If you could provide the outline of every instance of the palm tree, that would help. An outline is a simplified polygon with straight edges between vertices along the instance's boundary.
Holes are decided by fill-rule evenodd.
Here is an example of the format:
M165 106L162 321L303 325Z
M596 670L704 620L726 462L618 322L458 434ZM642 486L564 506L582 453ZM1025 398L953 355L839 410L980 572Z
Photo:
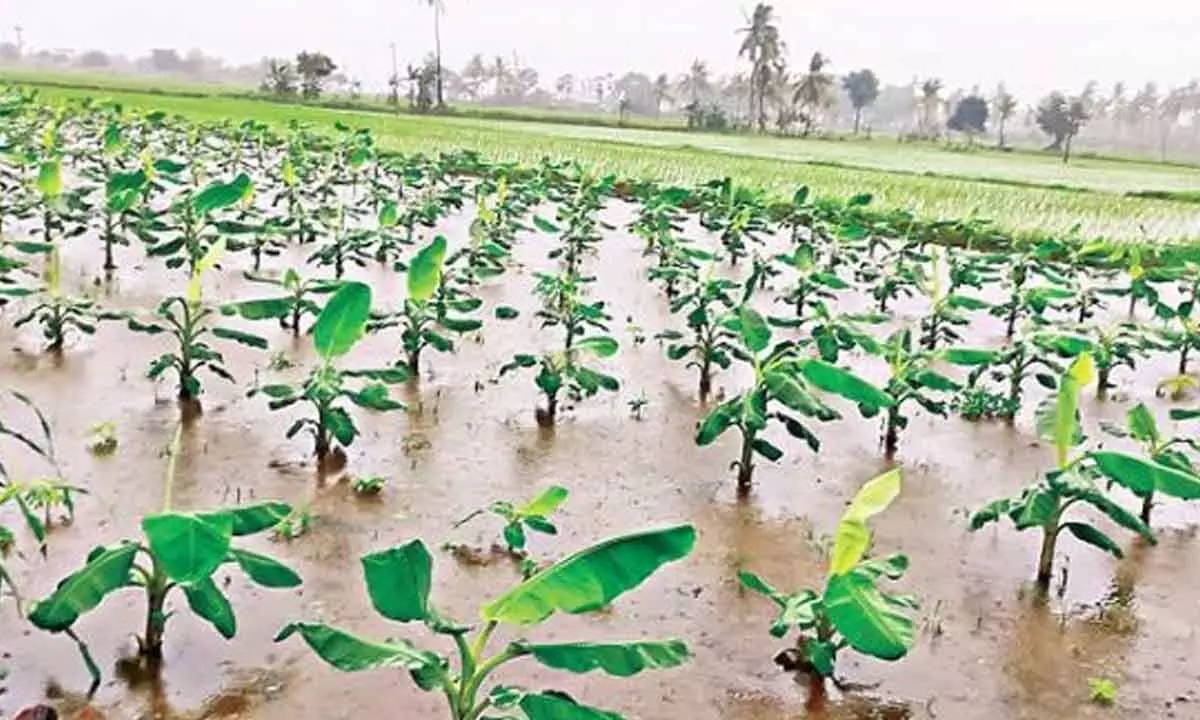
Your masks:
M804 123L803 137L807 137L815 124L818 112L830 102L831 90L834 83L833 77L824 71L830 60L819 52L815 52L810 60L808 71L795 86L794 102L799 106Z
M931 78L924 81L921 86L922 122L921 134L926 136L935 135L936 117L940 104L940 93L943 88L942 80Z
M773 6L760 2L756 6L751 17L747 19L748 25L737 32L746 35L739 50L739 57L745 56L750 60L752 67L750 78L750 109L751 123L757 118L759 132L764 131L766 125L765 98L774 74L782 71L781 64L785 48L779 34Z
M656 117L661 115L662 105L666 102L672 99L670 93L670 80L667 74L663 73L658 76L655 80L652 88L654 100Z
M444 0L418 0L432 9L434 18L436 77L436 101L439 108L445 108L442 69L442 58L440 32L440 18L445 9Z
M698 104L702 98L710 92L711 88L708 67L704 61L697 59L692 62L687 74L682 77L679 84L680 93L687 98L691 104Z
M998 147L1002 149L1006 147L1006 138L1005 131L1007 121L1012 118L1018 108L1018 104L1014 96L1007 91L1004 84L1000 83L997 88L995 96L992 101L994 113L998 122Z

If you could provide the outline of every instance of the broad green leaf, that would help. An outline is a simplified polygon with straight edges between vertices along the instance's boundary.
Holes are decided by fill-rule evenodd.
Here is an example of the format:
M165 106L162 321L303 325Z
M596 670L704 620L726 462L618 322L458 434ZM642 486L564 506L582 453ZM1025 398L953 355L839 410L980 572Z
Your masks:
M987 365L995 361L997 355L996 351L960 348L945 350L940 356L946 361L957 366L971 367Z
M905 613L907 608L881 593L870 578L855 573L830 576L824 595L824 605L829 618L851 647L865 654L884 660L897 660L904 656L913 643L914 624L910 616Z
M484 620L526 625L539 623L557 611L575 614L592 611L605 607L622 594L637 587L664 564L681 559L690 553L695 541L695 529L690 525L681 525L667 529L642 532L611 539L581 551L537 573L516 587L485 605L481 613Z
M209 185L195 195L192 201L193 208L199 215L205 215L211 212L232 206L243 199L252 189L252 183L247 175L243 174L230 183L215 182Z
M576 342L574 347L576 350L590 352L601 358L607 358L616 354L619 348L618 342L613 338L606 336L595 336L582 339Z
M867 521L888 507L899 494L901 485L901 472L898 467L866 483L855 496L839 523L831 556L829 572L830 576L844 574L857 565L864 555L869 545L871 536Z
M261 586L269 588L290 588L299 586L302 582L300 577L294 570L267 556L234 548L230 550L230 555L233 559L252 581Z
M1070 448L1081 442L1081 432L1078 415L1078 397L1081 389L1095 379L1095 366L1091 355L1085 354L1077 357L1063 376L1059 389L1055 397L1051 414L1039 418L1039 430L1044 438L1052 441L1055 446L1057 467L1062 468L1066 466Z
M419 650L405 641L378 643L361 639L338 629L323 624L303 623L291 623L283 628L274 639L279 643L297 632L315 653L334 668L346 672L392 668L401 668L416 672L436 672L441 670L442 660L434 653Z
M62 580L51 595L34 606L29 616L30 622L38 628L52 632L61 632L71 627L81 615L93 609L110 593L127 585L138 548L131 544L125 544L94 552L85 566Z
M396 202L389 200L381 206L378 216L378 223L381 228L388 228L395 227L398 222L398 208Z
M196 615L210 622L219 633L228 640L236 635L236 618L231 604L209 576L197 582L181 585L190 608Z
M680 666L689 658L689 652L684 643L676 640L656 642L645 641L626 643L580 643L533 645L518 645L521 649L526 650L540 663L551 668L582 674L598 669L612 676L629 677L648 669L662 669Z
M160 567L171 580L180 583L196 583L211 576L225 559L230 548L233 525L232 519L228 514L220 513L205 516L176 513L147 516L142 522L142 528L147 538L149 546Z
M770 343L771 333L769 326L761 315L747 306L744 305L738 309L738 327L740 335L748 350L756 354L765 350Z
M568 489L558 486L553 486L548 488L536 498L516 510L517 514L521 516L546 517L552 513L565 502L569 493Z
M1067 530L1079 540L1105 551L1120 559L1124 557L1123 551L1117 543L1104 533L1090 524L1075 522L1069 522L1064 524L1063 528Z
M580 704L564 694L547 692L539 694L528 694L521 698L519 706L529 720L624 720L620 715Z
M219 338L232 341L250 347L264 350L268 348L268 341L264 338L254 334L218 326L211 329L213 336Z
M359 341L363 334L370 314L371 292L369 286L358 282L347 282L329 300L312 329L314 344L320 355L328 360L344 355Z
M1127 422L1130 433L1134 439L1144 443L1157 443L1159 437L1157 424L1153 415L1144 403L1140 403L1127 412Z
M740 414L741 398L735 398L734 400L720 405L712 411L703 419L699 425L696 438L697 445L704 446L710 444L735 422Z
M411 261L407 273L407 287L409 299L418 302L427 300L433 296L441 281L442 265L446 254L447 242L444 236L439 235L428 245L420 250Z
M375 609L386 618L400 622L407 622L426 619L429 613L429 595L431 586L432 558L422 541L418 539L388 550L364 556L361 561L370 598Z
M1200 478L1187 472L1152 461L1121 453L1104 451L1090 453L1090 457L1094 460L1098 469L1111 480L1129 489L1139 496L1144 497L1155 491L1185 500L1193 500L1200 499Z
M55 158L42 163L39 168L36 185L41 194L46 198L57 198L62 194L63 184L60 158Z
M285 503L277 502L268 502L256 504L223 509L214 514L223 514L229 516L232 522L232 536L239 537L253 535L275 527L282 520L289 516L293 510L291 506Z
M292 303L286 298L269 298L244 301L227 305L223 309L249 320L277 319L291 316Z
M887 393L851 372L819 359L806 359L800 366L800 370L811 383L822 390L833 393L864 406L877 409L890 407L894 402Z
M203 275L218 263L226 248L226 242L224 236L209 247L205 254L196 265L190 277L186 296L189 303L193 305L199 304L202 294L202 283Z

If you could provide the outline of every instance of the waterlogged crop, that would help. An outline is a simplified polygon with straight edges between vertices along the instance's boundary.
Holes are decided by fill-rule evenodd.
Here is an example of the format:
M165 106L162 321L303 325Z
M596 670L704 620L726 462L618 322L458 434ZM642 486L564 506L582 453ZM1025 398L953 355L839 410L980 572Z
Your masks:
M176 612L168 609L168 600L177 589L193 613L210 623L224 638L234 638L238 624L231 603L214 577L224 564L236 564L252 582L267 588L288 588L300 585L300 578L293 570L266 556L235 547L232 539L267 531L290 512L290 507L277 502L197 513L185 513L172 510L171 497L182 429L176 431L165 481L163 512L142 518L143 539L127 539L91 550L83 567L61 580L53 593L33 606L28 620L39 629L73 639L92 678L91 693L97 689L102 675L85 642L75 633L75 625L82 616L97 608L109 595L126 588L139 588L145 597L145 629L138 638L139 656L154 668L161 661L167 620Z
M404 367L357 370L340 370L335 361L349 353L364 335L370 313L371 291L366 284L347 281L330 299L318 318L312 330L313 344L320 360L302 384L269 384L251 391L251 395L262 394L268 397L270 410L282 410L298 403L305 403L312 409L312 416L297 419L286 432L289 439L305 430L313 437L315 457L322 465L339 444L343 448L349 447L358 435L358 429L344 404L345 400L368 410L386 411L403 410L405 405L389 397L388 385L405 382L410 376Z
M803 440L815 453L820 451L820 439L801 419L814 419L823 422L841 417L818 396L818 390L836 394L857 404L864 417L871 417L894 402L887 394L851 372L820 359L801 354L793 341L782 341L772 346L772 332L767 322L760 314L744 305L722 321L741 341L729 351L734 358L753 369L754 386L717 406L699 423L695 442L701 446L711 445L730 428L736 428L741 436L741 447L738 458L731 465L737 472L738 494L747 494L752 486L755 454L777 463L783 456L783 450L761 436L772 420L782 424L790 436Z
M337 290L341 283L302 278L296 270L288 268L279 279L248 274L247 279L253 282L273 285L285 294L281 296L241 301L223 306L222 313L235 314L247 320L277 320L282 328L289 330L297 337L302 333L303 321L309 316L316 317L320 312L321 306L317 303L316 296L327 295Z
M775 660L782 668L808 676L815 693L820 693L827 678L837 682L836 665L839 652L849 649L887 661L899 660L907 654L914 641L914 612L919 605L913 596L886 593L877 586L881 579L899 580L910 565L908 558L901 553L879 558L868 557L867 552L873 542L868 520L887 509L901 491L901 472L896 468L870 481L858 491L838 524L828 562L828 570L824 590L808 589L792 594L779 591L753 573L743 571L738 575L742 586L766 597L778 606L779 612L770 629L772 637L783 638L793 631L797 633L794 646L779 654Z
M334 668L348 672L389 669L406 671L420 690L444 694L450 720L478 720L485 717L523 717L533 720L620 717L585 705L558 691L536 691L491 682L496 671L521 658L529 658L547 668L581 674L596 670L618 677L628 677L646 670L675 668L688 660L688 648L679 640L619 642L538 643L519 638L491 655L488 648L498 628L511 627L518 631L541 624L555 613L581 614L600 610L637 587L663 565L687 557L695 542L693 527L682 525L662 530L640 532L614 538L575 553L529 577L479 609L479 625L465 624L443 614L431 601L432 557L420 539L361 558L368 595L376 611L385 618L400 623L421 623L427 632L453 640L458 656L441 655L404 639L369 641L323 623L294 622L281 629L278 642L298 634L318 656Z
M552 486L525 504L518 506L506 501L498 501L485 508L476 510L455 524L455 529L486 513L496 516L504 522L502 536L507 552L516 556L524 556L528 531L549 535L557 535L557 528L548 517L565 502L569 494L567 489L559 486Z

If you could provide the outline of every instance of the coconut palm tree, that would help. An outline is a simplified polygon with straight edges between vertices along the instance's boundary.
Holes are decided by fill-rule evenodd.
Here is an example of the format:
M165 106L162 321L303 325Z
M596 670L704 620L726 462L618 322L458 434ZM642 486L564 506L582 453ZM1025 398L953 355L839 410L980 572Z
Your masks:
M811 58L807 73L803 75L795 87L794 100L800 111L804 125L803 136L807 137L811 132L816 122L817 114L830 103L834 79L825 69L830 60L819 52L815 52Z
M711 91L711 84L709 76L709 70L705 62L696 58L692 63L687 74L682 77L679 82L679 91L682 96L686 97L691 104L699 104L702 98Z
M739 57L747 57L752 65L750 80L750 110L751 122L757 121L760 132L765 131L766 123L765 100L773 75L782 71L782 63L785 47L780 35L773 6L759 2L744 27L737 32L745 36L739 50Z
M670 80L667 74L663 73L658 76L653 83L652 90L656 116L661 115L662 107L665 102L672 100L670 93Z
M445 9L444 0L418 0L432 9L434 20L435 48L436 74L436 101L439 108L445 108L442 66L442 56L440 32L440 18Z
M941 104L940 94L944 86L941 80L935 78L931 78L924 81L921 86L922 122L921 134L927 136L936 135L936 124L937 114Z
M997 119L998 133L998 147L1002 149L1006 147L1006 137L1005 133L1007 121L1012 118L1018 108L1018 104L1014 96L1007 91L1004 84L1000 83L997 88L996 93L992 101L994 115Z

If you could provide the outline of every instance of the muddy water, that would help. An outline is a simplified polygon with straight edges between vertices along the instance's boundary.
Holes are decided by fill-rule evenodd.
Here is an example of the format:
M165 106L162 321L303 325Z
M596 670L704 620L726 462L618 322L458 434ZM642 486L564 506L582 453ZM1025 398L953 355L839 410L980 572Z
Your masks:
M1036 440L1029 409L1014 428L917 416L900 441L906 487L897 503L875 522L878 549L908 552L913 566L901 585L923 597L918 643L907 660L893 665L845 653L838 671L871 689L833 695L824 708L807 708L804 689L771 661L784 644L766 635L773 607L739 590L734 575L747 567L784 589L822 585L822 544L855 489L886 466L879 453L877 424L844 407L846 419L819 428L825 449L816 457L793 441L776 438L787 454L778 465L759 461L754 496L739 504L727 466L738 452L733 434L702 450L692 442L699 416L693 372L666 360L654 339L635 347L627 317L648 337L676 322L644 277L639 240L614 232L595 259L596 296L610 301L622 352L607 365L624 382L620 395L587 400L549 433L534 425L535 385L528 373L491 382L511 353L543 348L531 311L533 272L545 266L546 238L524 238L517 255L523 266L483 292L489 305L513 304L525 312L507 325L490 319L482 341L465 340L455 355L428 354L420 383L404 392L410 413L356 414L364 435L350 450L348 474L385 476L390 482L379 500L361 501L337 478L320 481L306 461L308 441L283 437L295 414L268 412L264 399L243 397L256 377L300 378L312 350L269 325L253 326L300 366L277 374L266 369L267 355L235 347L227 351L238 387L205 377L204 416L186 428L174 506L198 510L256 498L310 502L315 521L309 533L290 543L255 537L247 546L289 562L306 580L296 591L261 591L232 571L228 588L240 621L237 639L227 643L183 608L170 622L161 683L141 677L118 664L141 621L135 593L117 594L77 625L106 673L93 707L109 718L444 718L441 695L421 694L401 671L343 675L326 667L296 639L276 646L271 637L288 620L320 618L369 637L409 637L424 647L449 651L414 629L388 625L371 612L356 558L419 535L433 548L446 541L488 545L499 530L485 519L452 532L451 523L491 499L525 499L553 482L572 489L555 538L533 537L532 553L550 559L612 534L683 521L695 523L700 540L691 558L668 567L602 615L556 618L526 634L537 641L683 637L695 656L685 668L624 679L556 674L519 661L497 676L503 683L563 689L585 701L646 720L798 718L1200 718L1200 559L1196 509L1168 502L1156 510L1160 546L1143 547L1116 533L1130 551L1121 563L1066 539L1059 550L1070 583L1043 605L1029 593L1039 538L1002 526L968 534L967 514L985 501L1015 492L1051 462L1051 453ZM4 324L0 384L26 390L50 416L68 479L89 489L73 525L55 528L46 559L33 553L8 561L27 597L42 597L98 543L136 536L138 517L162 508L163 452L178 416L170 386L155 386L141 375L164 344L113 325L71 347L60 363L34 354L37 337ZM30 630L7 601L0 609L0 649L8 674L0 700L0 718L49 697L69 714L83 707L87 676L69 641ZM518 576L510 565L461 566L447 553L437 554L434 600L441 612L463 620ZM104 302L121 307L152 307L165 290L182 290L182 279L125 250L122 270ZM1168 358L1115 378L1122 386L1113 400L1083 406L1091 429L1100 418L1120 419L1132 398L1147 399L1172 364ZM371 337L345 361L351 367L383 366L398 357L398 330ZM92 458L83 448L87 427L103 419L117 422L120 448L112 458ZM234 262L206 288L210 298L263 297L263 289L239 281ZM371 268L355 273L376 288L376 303L395 306L403 290L396 276ZM89 288L98 259L77 240L66 256L70 275ZM1108 677L1120 687L1117 707L1103 709L1089 702L1087 680ZM46 470L4 445L5 461L28 476ZM995 344L1000 325L981 319L971 340ZM465 239L467 219L458 216L439 228L455 242ZM624 403L644 393L649 402L643 421L632 420ZM733 394L745 379L729 372L715 384ZM922 310L902 304L898 323ZM616 206L608 219L623 222L629 211ZM877 378L879 363L855 361Z

